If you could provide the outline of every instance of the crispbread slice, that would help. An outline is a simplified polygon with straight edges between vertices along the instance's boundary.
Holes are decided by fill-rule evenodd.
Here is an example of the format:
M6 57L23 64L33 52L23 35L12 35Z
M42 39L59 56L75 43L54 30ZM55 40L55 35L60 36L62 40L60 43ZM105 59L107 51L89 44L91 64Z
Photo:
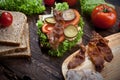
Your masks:
M27 50L26 51L11 53L13 54L7 54L0 56L2 58L16 58L20 57L18 58L24 57L22 58L27 57L31 57L30 49L30 45L29 41L30 43L29 34L29 28L28 24L26 24L25 29L24 33L25 31L24 35L25 33L25 38L27 45Z
M5 28L1 28L0 31L0 44L3 44L8 46L9 45L20 45L21 40L22 36L22 31L23 33L24 26L27 20L26 14L25 16L23 13L19 12L9 12L12 14L13 18L13 22L11 26Z
M12 46L0 45L0 55L10 54L16 52L25 51L27 48L25 37L24 35L23 35L20 45L21 46Z

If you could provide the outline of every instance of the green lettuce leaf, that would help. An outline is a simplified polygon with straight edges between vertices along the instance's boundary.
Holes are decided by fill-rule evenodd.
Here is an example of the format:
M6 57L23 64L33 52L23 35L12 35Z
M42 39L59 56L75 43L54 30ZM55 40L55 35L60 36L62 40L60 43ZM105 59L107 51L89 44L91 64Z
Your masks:
M75 40L71 41L66 40L62 42L59 46L57 50L55 50L51 48L46 35L44 33L43 34L41 30L42 26L38 26L38 33L40 41L41 47L49 48L48 53L50 55L59 57L64 55L62 54L66 54L64 53L69 50L73 47L82 39L83 31L84 22L82 18L82 16L80 19L79 26L81 29L78 33L77 38L76 36ZM39 22L39 21L38 20L38 22ZM41 22L40 21L40 23L41 23Z
M107 3L103 0L80 0L80 2L82 14L86 14L90 15L95 7L99 5L100 4L105 4Z
M3 9L13 11L20 11L24 13L29 15L33 14L37 14L41 13L45 10L45 6L43 4L43 0L1 0L0 3L0 9Z

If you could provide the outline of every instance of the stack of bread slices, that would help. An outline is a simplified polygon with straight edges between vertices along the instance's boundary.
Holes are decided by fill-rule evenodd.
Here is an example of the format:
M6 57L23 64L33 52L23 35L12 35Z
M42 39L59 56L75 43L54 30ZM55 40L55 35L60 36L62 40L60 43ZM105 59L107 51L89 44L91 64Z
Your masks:
M31 56L30 51L29 31L29 26L27 22L27 18L26 15L22 14L24 13L18 12L9 12L11 13L13 17L13 21L11 26L3 28L0 28L0 58L11 58L15 57L13 58L22 57L29 57Z

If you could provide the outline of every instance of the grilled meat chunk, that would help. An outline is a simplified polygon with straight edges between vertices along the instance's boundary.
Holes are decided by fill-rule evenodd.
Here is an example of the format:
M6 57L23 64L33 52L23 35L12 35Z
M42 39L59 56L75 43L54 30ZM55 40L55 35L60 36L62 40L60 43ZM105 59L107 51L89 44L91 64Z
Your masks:
M95 44L96 43L91 42L88 44L88 48L87 52L91 60L94 64L97 72L98 70L100 72L104 67L103 63L104 65L104 58L102 54L101 54L99 50Z
M85 61L85 52L86 50L84 45L80 45L80 50L73 58L69 63L68 65L68 69L72 69L78 66Z
M102 37L102 36L95 32L93 32L93 34L92 38L88 44L88 52L87 52L90 58L95 65L96 70L100 72L104 67L104 61L105 59L108 63L109 62L113 59L113 55L111 50L109 46L108 45L109 40L108 42L108 40Z
M106 43L102 38L101 40L100 38L99 43L97 43L97 46L100 52L103 54L104 58L107 62L111 62L113 58L113 55L111 50L109 46L108 47L108 43Z

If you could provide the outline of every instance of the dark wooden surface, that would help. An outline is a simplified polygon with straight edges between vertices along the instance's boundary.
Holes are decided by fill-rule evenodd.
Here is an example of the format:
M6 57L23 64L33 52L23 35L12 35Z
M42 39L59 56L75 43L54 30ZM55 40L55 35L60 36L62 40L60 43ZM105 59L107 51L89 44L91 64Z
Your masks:
M62 77L61 67L62 63L65 59L67 57L73 52L77 49L75 49L71 50L73 51L68 51L64 56L59 58L57 57L52 57L50 56L46 53L42 53L38 43L39 41L37 33L37 29L36 25L35 25L38 18L38 15L33 15L35 16L28 16L28 21L30 28L30 39L31 51L32 57L29 59L12 59L0 61L0 80L64 80L63 75ZM105 30L102 30L96 29L92 26L90 24L91 21L89 19L85 18L85 14L84 16L84 20L86 24L85 23L84 30L83 43L86 44L89 40L92 34L90 33L95 30L96 31L101 34L101 35L105 37L106 36L116 33L120 31L118 27L118 22L120 22L120 1L118 0L107 0L105 1L114 4L116 6L117 16L117 21L113 28ZM78 4L74 7L77 8L79 11L79 4Z

